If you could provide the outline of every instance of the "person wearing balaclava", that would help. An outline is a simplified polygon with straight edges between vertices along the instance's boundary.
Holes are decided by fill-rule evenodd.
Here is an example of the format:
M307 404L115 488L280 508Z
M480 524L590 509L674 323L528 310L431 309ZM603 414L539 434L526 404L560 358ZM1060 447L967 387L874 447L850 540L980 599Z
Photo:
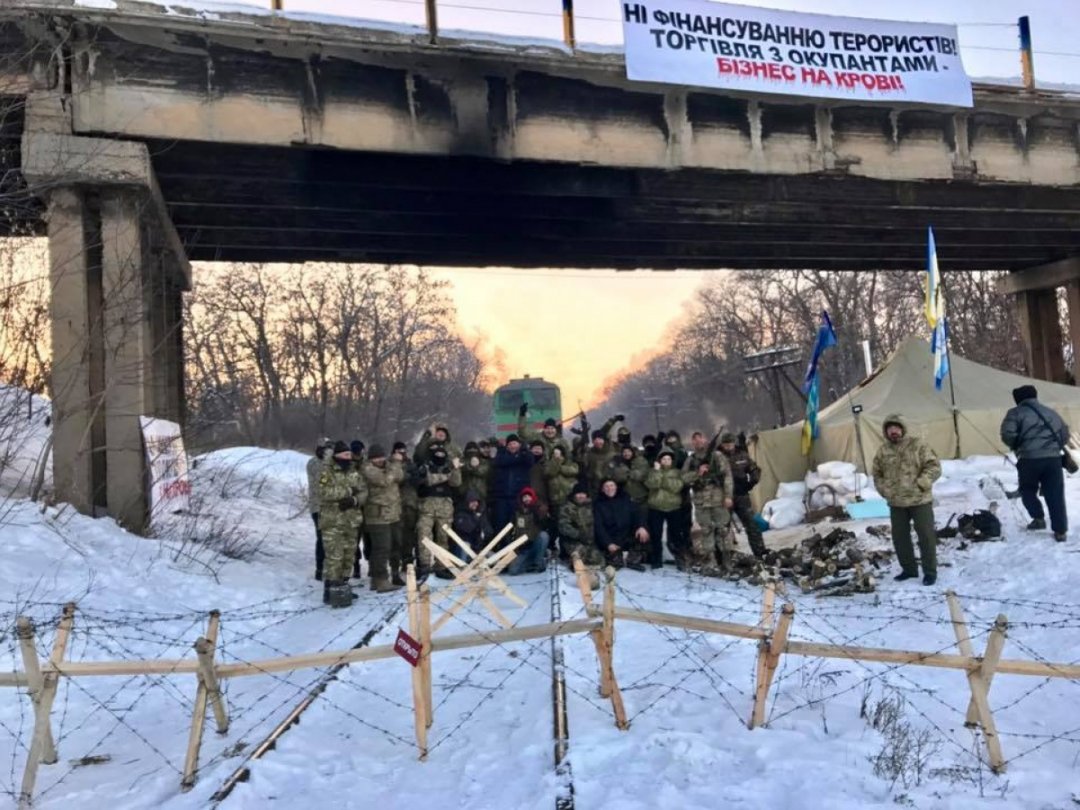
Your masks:
M353 467L351 450L346 443L339 441L333 447L332 461L322 472L319 479L320 519L325 551L324 572L324 602L334 607L346 607L351 604L353 595L349 587L348 578L353 566L356 533L362 521L362 509L367 497L366 486Z
M1037 388L1031 385L1023 385L1012 392L1016 406L1008 411L1001 425L1000 434L1002 442L1016 454L1020 493L1024 506L1032 519L1026 528L1033 531L1046 529L1045 513L1039 498L1040 491L1046 503L1055 540L1062 542L1067 539L1068 523L1064 493L1064 465L1071 461L1066 448L1070 435L1069 427L1057 412L1037 400Z

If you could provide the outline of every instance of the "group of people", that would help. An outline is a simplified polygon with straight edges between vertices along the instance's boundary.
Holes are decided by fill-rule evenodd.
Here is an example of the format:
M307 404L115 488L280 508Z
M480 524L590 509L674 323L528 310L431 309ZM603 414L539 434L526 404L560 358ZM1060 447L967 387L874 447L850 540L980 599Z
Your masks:
M324 601L335 606L347 605L353 597L348 578L359 579L361 555L367 560L372 590L382 593L401 588L406 565L416 562L418 579L452 577L442 555L433 554L426 540L464 559L458 540L479 553L507 526L496 549L526 536L507 572L511 574L545 571L550 559L570 563L576 555L588 566L660 568L664 561L664 540L677 567L717 576L725 569L734 544L734 517L743 525L752 553L763 558L766 546L749 496L761 473L747 452L745 438L722 431L711 438L696 430L685 448L677 431L644 436L638 446L620 413L592 432L584 419L568 438L557 420L530 425L527 403L520 409L517 432L501 438L487 438L457 446L445 425L431 425L410 454L404 443L366 448L362 442L321 442L308 465L309 504L316 530L316 578L324 581Z

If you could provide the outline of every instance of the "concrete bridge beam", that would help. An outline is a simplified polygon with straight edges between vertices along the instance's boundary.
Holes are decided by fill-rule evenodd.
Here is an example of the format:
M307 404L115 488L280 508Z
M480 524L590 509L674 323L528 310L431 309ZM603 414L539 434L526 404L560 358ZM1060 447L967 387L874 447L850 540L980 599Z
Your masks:
M131 531L142 533L149 527L148 485L140 416L182 421L184 414L181 293L190 288L190 268L162 202L144 144L28 130L23 142L23 168L28 180L48 201L47 231L50 255L53 356L51 387L54 411L54 461L56 497L89 514L110 515Z
M1059 287L1065 287L1075 377L1076 373L1075 358L1080 358L1080 256L1014 272L1003 279L998 287L1002 293L1014 295L1017 303L1029 374L1039 379L1062 383L1070 381L1064 358L1058 291Z

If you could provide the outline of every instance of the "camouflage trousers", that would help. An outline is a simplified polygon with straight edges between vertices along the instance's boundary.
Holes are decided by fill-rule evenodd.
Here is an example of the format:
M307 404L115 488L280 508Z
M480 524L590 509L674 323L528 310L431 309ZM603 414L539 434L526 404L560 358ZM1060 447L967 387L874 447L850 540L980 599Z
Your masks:
M695 506L695 521L701 532L693 532L691 538L694 554L704 572L713 573L715 568L728 568L731 554L729 531L731 524L731 512L722 506Z
M399 565L401 557L401 525L399 521L391 524L371 525L367 526L367 536L369 552L369 575L373 584L389 579L391 575L396 576L400 574Z
M593 544L567 540L563 544L566 550L568 560L573 568L573 555L577 554L586 566L595 567L603 566L605 562L604 554Z
M356 528L349 524L322 528L323 543L325 555L323 570L324 581L330 582L347 580L352 572L355 561L356 547Z
M443 549L449 550L449 539L442 526L450 524L453 518L453 502L451 498L425 498L420 501L417 529L419 568L428 571L432 570L433 553L424 546L424 539L432 540ZM440 562L435 562L435 568L440 571L446 567Z

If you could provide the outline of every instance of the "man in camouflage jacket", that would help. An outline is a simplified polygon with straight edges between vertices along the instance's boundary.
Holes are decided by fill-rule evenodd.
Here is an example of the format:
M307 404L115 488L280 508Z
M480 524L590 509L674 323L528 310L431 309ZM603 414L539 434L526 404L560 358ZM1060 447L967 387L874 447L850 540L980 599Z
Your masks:
M883 431L886 441L879 449L872 464L872 472L876 489L890 505L892 539L902 571L895 579L901 581L919 576L911 536L911 524L915 527L921 555L924 585L933 585L936 581L936 550L937 538L934 523L932 485L941 475L941 465L934 451L921 439L908 435L906 424L899 414L887 416L883 424Z

